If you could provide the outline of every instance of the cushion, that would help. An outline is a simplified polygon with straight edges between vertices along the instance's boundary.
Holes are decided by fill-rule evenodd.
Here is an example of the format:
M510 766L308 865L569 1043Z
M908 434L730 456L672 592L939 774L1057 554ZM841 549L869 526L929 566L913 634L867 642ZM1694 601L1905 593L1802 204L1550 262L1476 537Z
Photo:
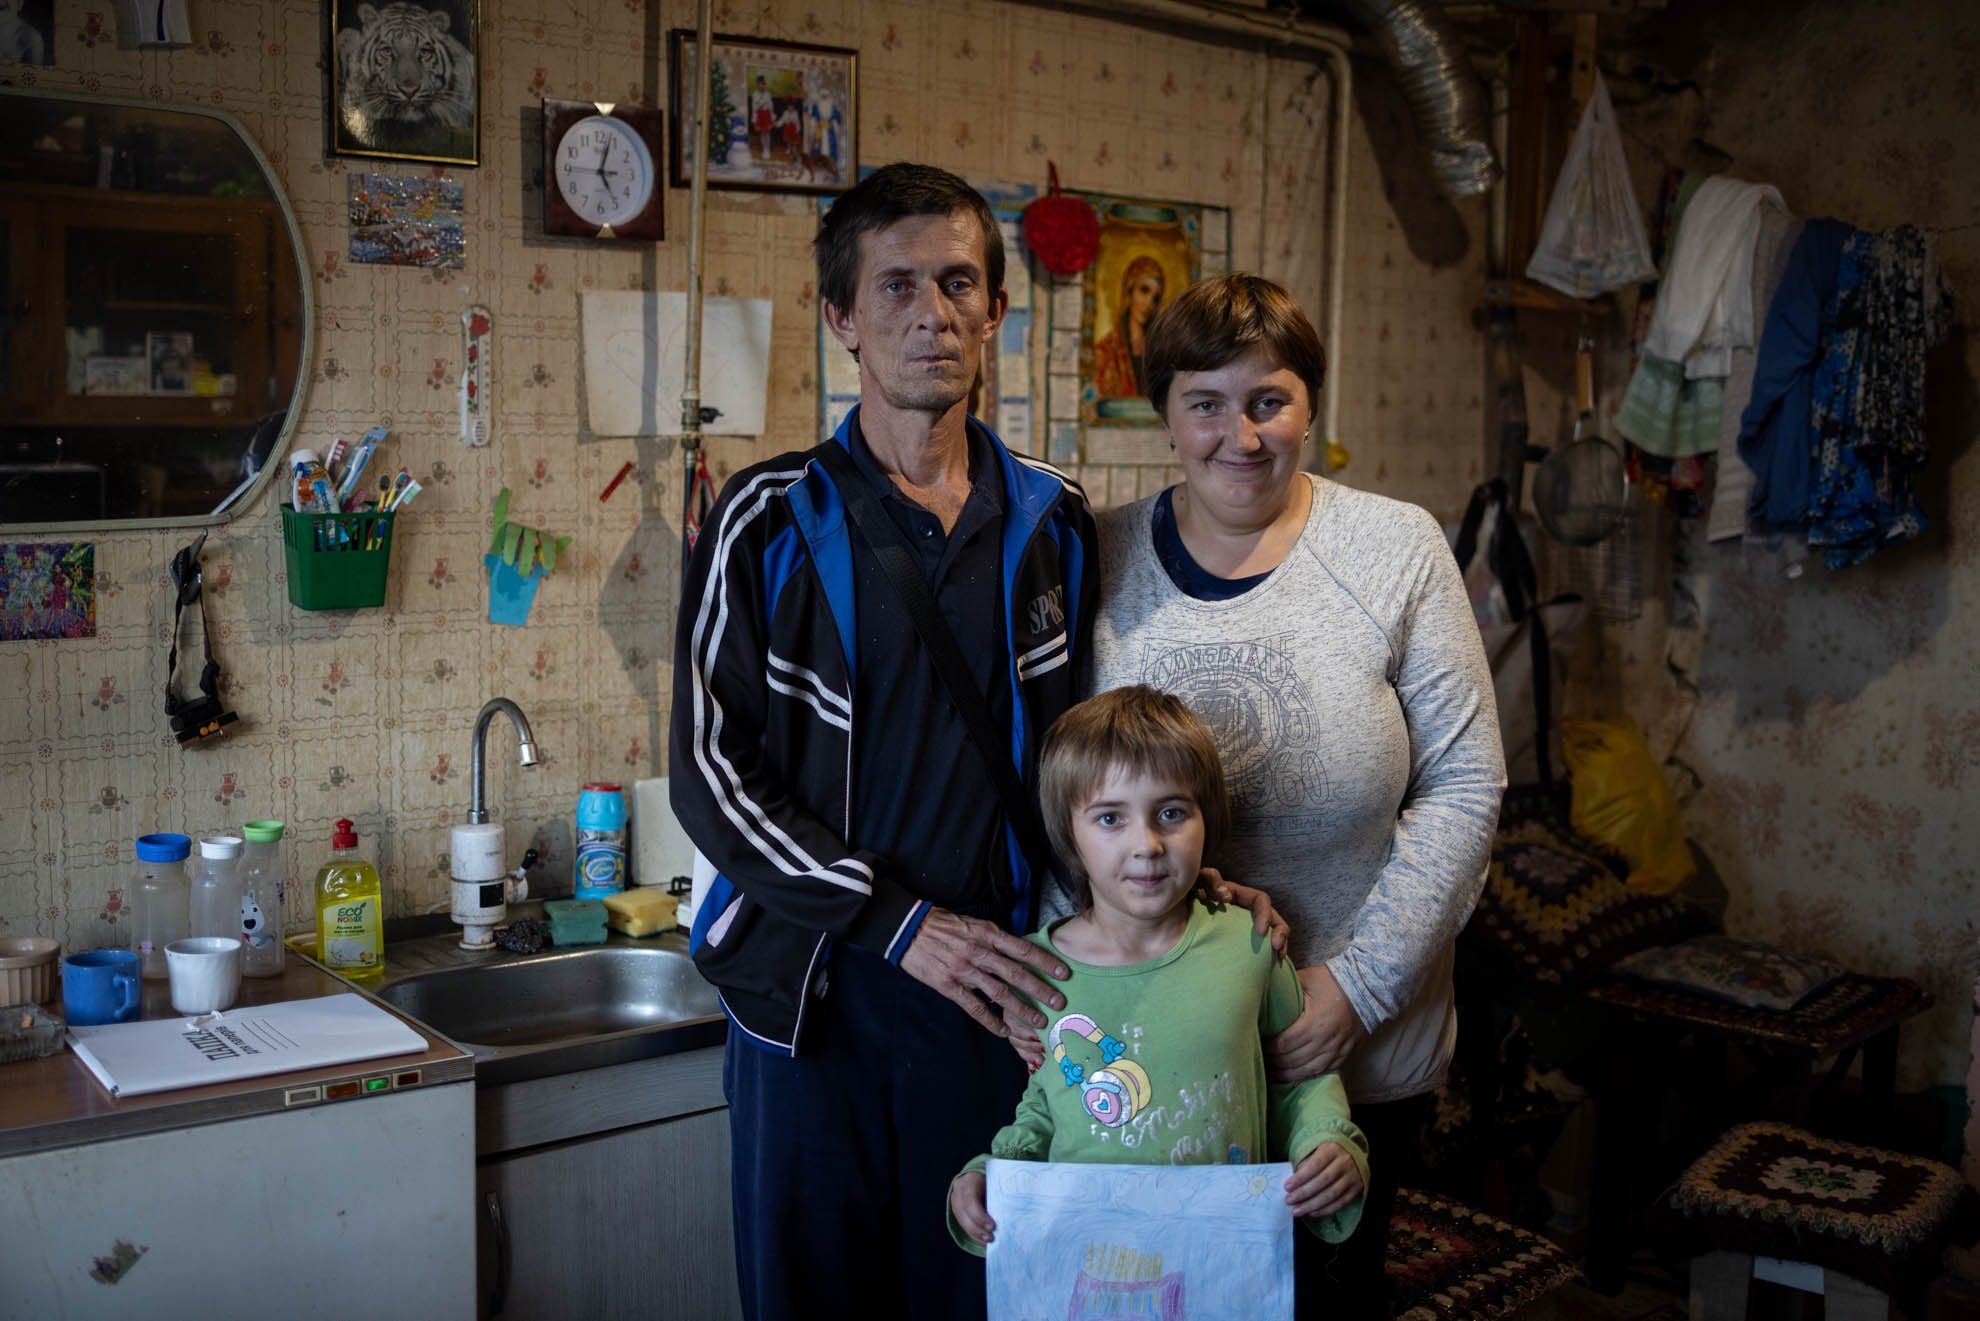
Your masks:
M1709 919L1683 901L1646 895L1625 885L1614 857L1573 833L1557 796L1508 796L1495 840L1487 882L1466 935L1502 956L1524 977L1542 984L1576 987L1593 980L1621 958L1650 947L1677 943L1710 928Z
M1520 1315L1535 1299L1579 1277L1579 1271L1554 1244L1539 1236L1440 1196L1406 1188L1398 1189L1389 1234L1385 1267L1398 1321L1483 1321Z
M1965 1188L1958 1172L1940 1162L1827 1139L1778 1123L1751 1123L1732 1128L1685 1172L1668 1199L1669 1222L1687 1251L1731 1250L1817 1264L1895 1293L1930 1278L1952 1214Z
M1674 945L1640 951L1615 963L1614 972L1652 983L1677 987L1750 1008L1787 1011L1844 974L1842 967L1766 945L1712 933Z

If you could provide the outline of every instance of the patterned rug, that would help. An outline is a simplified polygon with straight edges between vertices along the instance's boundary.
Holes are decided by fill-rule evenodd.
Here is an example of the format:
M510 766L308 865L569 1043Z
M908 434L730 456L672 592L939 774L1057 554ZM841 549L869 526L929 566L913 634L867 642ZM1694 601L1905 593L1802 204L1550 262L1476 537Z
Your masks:
M1552 1242L1449 1199L1410 1189L1400 1189L1391 1226L1386 1273L1395 1298L1397 1321L1488 1321L1513 1316L1537 1298L1579 1277L1579 1271Z
M1931 1275L1949 1219L1965 1189L1959 1173L1940 1162L1824 1139L1782 1124L1753 1123L1733 1128L1686 1171L1668 1199L1675 1229L1685 1251L1733 1250L1819 1264L1894 1293Z

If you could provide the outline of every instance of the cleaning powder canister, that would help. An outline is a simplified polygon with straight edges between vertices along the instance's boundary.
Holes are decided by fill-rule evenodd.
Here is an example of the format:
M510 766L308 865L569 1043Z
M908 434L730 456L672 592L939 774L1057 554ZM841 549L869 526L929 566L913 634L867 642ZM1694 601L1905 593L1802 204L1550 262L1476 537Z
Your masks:
M626 882L627 811L620 785L596 783L583 785L576 814L577 831L575 897L579 899L599 899L623 890Z

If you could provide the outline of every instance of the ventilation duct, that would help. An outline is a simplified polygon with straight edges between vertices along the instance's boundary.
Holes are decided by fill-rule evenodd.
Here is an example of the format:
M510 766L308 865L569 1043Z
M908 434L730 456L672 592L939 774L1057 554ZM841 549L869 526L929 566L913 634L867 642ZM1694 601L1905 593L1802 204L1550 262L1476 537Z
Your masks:
M1326 8L1344 13L1367 28L1396 72L1440 191L1453 198L1482 194L1491 188L1501 173L1491 145L1485 94L1459 37L1441 8L1428 0L1332 0Z

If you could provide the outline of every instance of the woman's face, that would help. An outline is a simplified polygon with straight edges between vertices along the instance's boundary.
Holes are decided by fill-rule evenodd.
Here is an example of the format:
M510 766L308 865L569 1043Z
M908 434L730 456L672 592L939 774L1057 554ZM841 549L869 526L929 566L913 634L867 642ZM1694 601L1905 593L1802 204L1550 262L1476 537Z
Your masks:
M1159 274L1147 274L1136 280L1129 289L1129 308L1130 320L1136 324L1146 324L1160 307L1163 290L1163 280Z
M1285 508L1311 417L1311 404L1305 384L1263 346L1256 346L1223 366L1209 371L1176 373L1168 393L1165 420L1176 448L1191 504L1216 522L1234 530L1247 530L1267 524Z

